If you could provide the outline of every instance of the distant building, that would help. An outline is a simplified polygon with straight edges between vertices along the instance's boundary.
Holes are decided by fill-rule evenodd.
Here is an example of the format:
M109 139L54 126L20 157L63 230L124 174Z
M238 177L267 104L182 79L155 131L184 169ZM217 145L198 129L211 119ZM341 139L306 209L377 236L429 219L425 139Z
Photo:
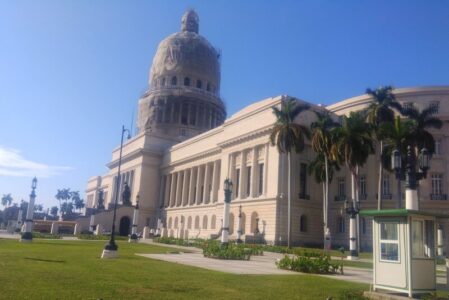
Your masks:
M145 226L161 228L163 235L187 238L208 238L218 234L221 227L223 204L223 180L228 177L232 179L234 186L230 220L230 238L236 238L239 206L242 207L242 231L244 239L253 239L256 231L268 243L285 243L287 239L287 179L286 158L270 145L268 138L275 118L272 112L272 106L280 107L287 96L272 97L257 102L228 117L220 93L220 53L203 37L199 35L199 20L195 11L187 11L182 18L181 32L170 35L159 44L149 76L149 90L139 99L138 134L124 143L121 175L118 192L121 196L125 182L129 185L133 204L139 194L140 215L139 232ZM402 104L413 103L421 108L431 103L439 106L438 116L446 121L442 130L434 132L437 146L428 178L421 183L419 194L422 208L449 212L449 203L447 199L448 175L449 129L447 123L449 115L449 87L400 88L394 92ZM292 168L292 231L294 244L323 244L322 204L322 188L307 172L307 166L316 156L308 146L303 153L293 155ZM94 212L101 193L106 209L97 211L94 223L110 231L112 218L110 209L116 195L117 173L119 151L119 146L113 150L108 174L91 178L86 187L87 212ZM343 214L343 201L350 193L350 173L344 167L335 175L330 187L330 226L334 243L348 245L348 217ZM362 208L376 208L378 160L374 154L360 171L361 202ZM328 110L337 116L365 108L370 100L369 95L361 95L326 107L310 104L313 110ZM381 187L384 207L395 207L396 181L393 175L386 173ZM116 226L122 234L129 234L133 208L120 205ZM361 248L371 248L371 222L360 219ZM296 122L308 125L315 119L314 112L305 112ZM84 230L89 230L90 216L78 219ZM449 231L448 225L444 224L444 230Z

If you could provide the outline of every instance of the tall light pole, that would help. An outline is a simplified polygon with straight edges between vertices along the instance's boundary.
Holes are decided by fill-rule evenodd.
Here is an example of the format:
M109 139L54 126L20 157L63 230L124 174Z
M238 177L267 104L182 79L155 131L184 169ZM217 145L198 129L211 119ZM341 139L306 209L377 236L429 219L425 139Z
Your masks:
M357 245L359 241L357 239L357 224L356 219L358 214L359 214L360 209L359 202L357 201L353 201L351 202L347 200L345 202L345 210L348 215L349 215L350 219L350 253L347 259L352 260L357 260L358 258L358 254Z
M405 181L405 195L406 209L415 210L419 210L418 197L417 188L419 180L426 178L428 169L430 168L430 157L428 152L426 148L421 149L418 159L418 164L420 171L416 171L416 160L415 151L410 145L407 148L406 161L406 165L404 169L402 166L402 159L400 151L396 149L392 153L391 159L392 163L392 167L396 173L396 177L398 180Z
M239 209L238 222L237 239L237 243L242 243L243 241L241 239L242 233L243 235L241 220L242 222L242 207L240 204Z
M113 258L117 257L118 253L118 247L115 241L115 230L116 212L119 194L119 190L121 179L121 175L120 173L121 169L121 165L123 145L124 135L126 131L128 134L128 139L130 139L131 135L129 130L122 126L121 136L121 140L119 156L118 169L118 173L115 188L115 195L113 215L111 235L109 242L105 246L101 258Z
M32 236L32 227L33 223L34 205L35 199L36 197L35 190L37 186L37 179L35 176L32 181L32 190L30 196L30 202L29 200L27 211L25 223L25 228L20 241L23 242L32 242L33 237Z
M230 202L231 202L232 190L233 183L232 182L229 178L226 178L224 182L224 200L223 221L222 230L221 245L223 246L228 246L229 224Z

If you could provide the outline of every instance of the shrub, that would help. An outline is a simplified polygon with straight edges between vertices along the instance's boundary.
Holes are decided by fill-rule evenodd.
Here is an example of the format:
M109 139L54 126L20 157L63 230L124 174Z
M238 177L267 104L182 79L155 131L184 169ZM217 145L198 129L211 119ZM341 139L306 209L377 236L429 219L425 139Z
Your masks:
M252 249L246 248L244 244L239 244L232 242L226 245L221 245L220 242L214 240L210 240L205 242L203 246L203 255L206 257L221 259L238 260L249 260L253 251Z
M37 232L33 232L32 234L33 238L51 239L61 239L62 237L61 235L57 234L58 235L53 234Z
M339 267L339 265L331 263L330 255L326 255L315 252L307 251L303 251L303 252L294 256L285 255L283 258L276 262L277 268L307 273L324 274L336 273Z
M184 239L179 239L171 237L157 237L159 238L154 238L153 241L159 243L175 245L181 246L192 247L202 248L205 241L204 239L194 239L190 240Z
M79 238L77 239L88 240L108 240L110 239L110 235L102 235L84 234L80 234L76 236ZM115 235L115 240L127 240L128 238L129 237L123 236Z

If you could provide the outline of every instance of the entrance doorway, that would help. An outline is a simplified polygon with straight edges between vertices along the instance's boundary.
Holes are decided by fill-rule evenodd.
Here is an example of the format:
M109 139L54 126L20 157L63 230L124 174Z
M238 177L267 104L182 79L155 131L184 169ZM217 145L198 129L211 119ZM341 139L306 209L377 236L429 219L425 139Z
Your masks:
M120 223L119 232L120 236L128 236L130 232L130 218L126 216L125 216L120 219Z

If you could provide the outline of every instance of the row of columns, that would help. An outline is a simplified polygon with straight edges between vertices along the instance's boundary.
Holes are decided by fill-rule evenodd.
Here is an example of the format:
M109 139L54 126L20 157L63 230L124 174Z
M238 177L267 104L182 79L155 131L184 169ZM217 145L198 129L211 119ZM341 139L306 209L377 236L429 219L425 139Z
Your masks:
M218 201L218 196L220 169L220 160L216 160L205 164L169 174L164 176L162 181L164 188L160 190L164 193L160 199L164 207L175 207L205 204Z
M267 143L266 145L254 147L250 149L246 149L239 152L230 154L230 176L233 183L233 199L238 198L243 199L249 197L254 198L266 194L267 182L267 166L269 145ZM261 147L265 147L263 157L258 157L258 151ZM247 156L248 152L252 152L252 157L251 161L247 161ZM240 162L237 166L236 157L238 154L240 157ZM263 164L262 168L259 167ZM248 180L250 181L248 185Z

